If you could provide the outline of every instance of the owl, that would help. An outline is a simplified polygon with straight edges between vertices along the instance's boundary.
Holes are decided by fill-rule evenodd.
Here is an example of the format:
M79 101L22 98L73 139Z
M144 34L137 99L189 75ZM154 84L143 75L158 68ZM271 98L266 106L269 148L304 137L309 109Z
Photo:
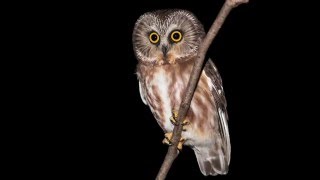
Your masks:
M172 9L168 10L159 10L143 14L137 21L134 28L132 38L135 55L138 61L137 68L137 74L141 98L144 104L148 105L157 122L164 132L165 136L163 142L169 144L172 137L173 129L177 122L176 119L180 104L183 98L194 63L197 58L199 47L205 35L205 32L202 25L193 13L185 10ZM202 72L198 83L189 109L183 124L183 130L178 149L181 150L183 145L188 146L194 150L200 170L205 176L210 175L227 174L230 161L231 148L228 127L227 105L220 75L212 60L208 58Z

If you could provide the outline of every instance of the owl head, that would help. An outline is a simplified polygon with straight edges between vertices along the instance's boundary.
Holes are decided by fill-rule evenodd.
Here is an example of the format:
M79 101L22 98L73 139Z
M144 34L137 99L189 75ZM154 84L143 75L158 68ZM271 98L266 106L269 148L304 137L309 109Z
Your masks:
M172 64L188 61L198 53L199 46L205 34L202 24L199 21L191 12L184 10L157 10L159 11L150 12L143 14L136 22L133 32L133 46L136 57L140 63L157 65Z

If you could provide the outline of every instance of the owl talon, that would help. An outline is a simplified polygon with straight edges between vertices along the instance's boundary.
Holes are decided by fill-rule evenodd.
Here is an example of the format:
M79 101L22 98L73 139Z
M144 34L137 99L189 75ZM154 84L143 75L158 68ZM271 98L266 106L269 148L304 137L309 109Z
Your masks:
M166 144L170 146L172 145L171 138L172 140L173 133L171 132L169 133L165 133L165 137L162 142L164 144Z
M173 125L177 126L178 124L177 120L176 120L178 116L178 111L173 110L172 112L172 116L170 117L170 121ZM181 124L183 126L191 124L190 123L190 121L188 120L184 120ZM186 129L183 130L186 131Z
M185 141L185 139L183 138L181 138L178 144L177 148L180 153L182 151L183 145Z
M167 145L171 146L172 144L171 140L173 136L173 133L171 132L169 133L165 133L165 137L162 142L163 144L167 144ZM178 144L177 148L179 152L182 151L183 143L184 145L185 139L183 138L181 138Z
M162 142L164 144L171 146L172 144L172 142L165 138L164 138Z
M170 117L170 121L173 125L177 126L178 124L176 120L175 121L174 117Z
M189 125L190 123L190 121L188 120L184 120L182 123L183 126Z
M178 117L178 111L172 110L172 116L170 118L171 123L176 126L178 125L177 121L176 120Z

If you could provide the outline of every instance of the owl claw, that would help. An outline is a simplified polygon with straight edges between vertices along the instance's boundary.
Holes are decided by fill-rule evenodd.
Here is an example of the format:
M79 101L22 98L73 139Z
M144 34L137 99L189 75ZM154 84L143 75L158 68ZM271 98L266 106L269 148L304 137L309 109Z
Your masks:
M172 145L171 138L172 140L173 133L171 132L169 133L165 133L165 137L162 142L164 144L166 144L170 146Z
M172 110L172 116L170 118L171 123L176 126L178 125L177 121L176 120L178 117L178 111Z
M164 138L162 142L164 144L171 146L172 144L172 142L165 138Z
M178 144L177 148L180 153L182 151L183 145L185 141L185 139L183 138L181 138Z
M170 121L173 125L177 126L178 124L174 117L170 117Z
M184 120L182 123L183 126L191 124L190 123L190 121L188 120Z
M176 120L178 116L178 111L173 110L172 112L172 116L170 117L170 121L173 125L177 126L178 124L177 120ZM184 120L181 124L183 126L191 124L190 123L190 121L188 120ZM184 131L186 130L185 128Z
M166 144L170 146L172 145L171 138L172 140L173 133L171 132L169 133L165 133L165 137L162 142L164 143L162 144ZM182 151L183 143L184 145L185 139L183 138L181 138L178 144L177 148L179 152Z

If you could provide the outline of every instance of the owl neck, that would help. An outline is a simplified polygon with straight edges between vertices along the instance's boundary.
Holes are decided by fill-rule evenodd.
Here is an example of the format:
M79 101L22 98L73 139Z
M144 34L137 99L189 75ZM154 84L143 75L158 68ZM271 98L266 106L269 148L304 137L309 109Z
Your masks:
M139 63L137 67L137 72L140 77L145 77L157 75L155 74L160 71L164 71L167 72L168 76L181 75L186 74L184 75L189 74L191 73L195 58L194 58L187 61L179 62L174 64L170 64L170 63L160 65Z
M165 56L167 57L160 56L155 59L146 58L144 57L139 57L138 55L139 64L143 64L143 65L155 67L160 66L172 65L179 64L184 64L191 61L193 62L195 59L197 55L196 53L191 53L181 57L176 57L171 55Z

